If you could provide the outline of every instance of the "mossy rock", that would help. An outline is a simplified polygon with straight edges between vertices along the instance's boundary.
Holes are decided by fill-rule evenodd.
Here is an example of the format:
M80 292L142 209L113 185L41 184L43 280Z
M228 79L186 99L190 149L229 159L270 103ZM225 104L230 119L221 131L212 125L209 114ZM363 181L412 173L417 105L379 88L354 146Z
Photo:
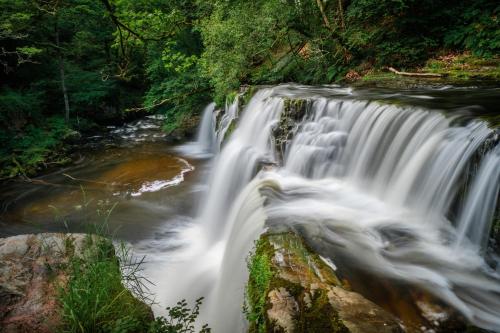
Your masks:
M345 289L328 263L309 249L299 236L293 233L265 234L256 243L255 251L248 260L249 272L249 279L246 290L246 315L250 323L249 332L365 332L403 332L394 317L360 295Z
M283 110L280 117L279 122L273 131L275 142L275 148L277 152L277 155L281 163L283 160L286 152L285 151L287 145L293 138L294 130L296 126L305 116L310 105L310 101L303 99L293 99L285 98Z

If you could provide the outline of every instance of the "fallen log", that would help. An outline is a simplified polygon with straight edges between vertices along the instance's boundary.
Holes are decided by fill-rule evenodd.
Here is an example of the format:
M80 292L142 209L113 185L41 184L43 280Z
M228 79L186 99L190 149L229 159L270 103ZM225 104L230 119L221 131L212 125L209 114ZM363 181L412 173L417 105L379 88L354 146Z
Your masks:
M433 78L439 78L444 76L443 74L433 73L426 73L406 72L402 72L398 71L392 67L388 67L388 70L398 75L405 76L414 77Z

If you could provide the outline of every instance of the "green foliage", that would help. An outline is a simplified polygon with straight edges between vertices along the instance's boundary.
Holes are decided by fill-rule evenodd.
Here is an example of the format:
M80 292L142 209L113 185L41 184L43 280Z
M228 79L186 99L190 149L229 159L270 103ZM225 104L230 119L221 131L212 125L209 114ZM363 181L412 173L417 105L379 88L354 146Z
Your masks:
M146 331L141 328L147 326L150 319L149 308L144 304L139 302L123 285L119 262L114 255L113 244L107 239L88 236L88 246L85 250L83 257L74 256L71 260L69 266L69 279L66 287L61 289L60 298L64 326L62 330L66 332L134 332Z
M245 300L244 311L250 324L250 331L255 332L266 332L266 319L265 319L267 296L273 275L270 264L272 253L269 242L265 238L260 238L255 244L255 248L253 254L250 255L247 261L247 265L249 273L249 278L245 292Z
M150 111L167 115L164 129L169 132L192 122L207 102L214 100L219 104L242 85L272 84L291 81L307 84L323 84L343 80L352 69L363 75L387 66L402 68L421 67L429 59L443 53L462 53L466 51L477 57L496 59L500 49L500 31L498 27L499 4L490 0L354 0L350 1L242 0L187 0L173 1L151 0L48 0L44 1L0 0L0 57L1 107L0 122L4 125L0 135L3 146L0 151L2 163L17 164L35 171L48 154L17 159L18 140L37 143L40 132L52 132L52 125L45 124L45 119L65 114L61 70L64 70L71 120L77 119L83 123L105 123L122 119L124 110ZM55 136L35 151L46 151L62 145L54 144L59 138ZM452 75L464 78L474 77L469 73L452 69ZM2 174L19 175L19 171ZM448 69L443 67L432 69L438 71Z
M108 223L109 218L117 204L105 199L97 203L97 209L90 223L84 246L76 255L74 243L68 238L65 244L66 253L70 255L70 260L66 269L68 277L67 283L60 287L58 300L61 306L62 324L60 332L125 333L195 333L194 324L198 318L203 298L196 300L194 307L190 310L185 300L178 302L176 306L167 308L167 316L154 318L150 306L153 302L148 289L150 282L141 274L145 258L137 259L133 256L129 247L122 242L116 248L113 243ZM82 187L82 207L87 210L93 199L88 197ZM210 329L205 324L198 333L209 333ZM98 223L92 224L94 218ZM63 220L68 229L67 223Z
M500 13L500 5L492 1L484 1L475 1L468 4L460 6L460 11L458 14L458 24L448 31L445 36L444 41L447 46L470 50L476 55L480 56L491 57L499 54L500 48L500 29L497 29L500 23L498 16Z
M61 116L53 116L43 119L38 110L41 104L41 94L33 91L17 91L6 88L0 92L0 122L1 126L0 133L0 163L2 167L1 177L10 177L19 175L30 176L43 166L49 156L55 157L54 150L61 146L63 141L71 131ZM65 158L55 158L54 162L61 163L65 162Z
M149 328L148 333L195 333L196 331L194 324L199 314L199 310L202 303L203 298L200 298L195 301L195 306L191 309L189 308L187 302L184 300L178 302L176 306L172 307L167 307L168 317L158 317L155 321L151 323ZM211 331L206 324L197 332L202 333L208 333Z
M116 250L110 237L108 221L116 205L106 200L99 202L95 217L98 223L89 225L89 232L86 237L84 247L79 254L74 254L74 244L66 242L66 249L73 249L67 269L68 282L58 290L63 324L60 330L64 332L98 332L108 333L145 332L152 318L151 309L143 302L139 301L136 297L144 301L148 300L146 280L139 274L143 260L135 260L131 254L130 249L122 243ZM81 206L86 208L92 200L86 197L86 191L82 188L83 201Z
M250 2L238 1L230 5L224 1L215 1L209 10L210 14L201 21L201 31L205 49L200 62L204 74L210 81L215 90L216 99L227 94L244 83L254 84L287 80L295 80L308 79L308 69L304 70L298 51L308 40L307 35L313 30L320 36L322 30L319 16L309 14L315 11L312 2L305 2L270 0L270 1L259 0ZM319 48L311 58L317 60L326 57Z

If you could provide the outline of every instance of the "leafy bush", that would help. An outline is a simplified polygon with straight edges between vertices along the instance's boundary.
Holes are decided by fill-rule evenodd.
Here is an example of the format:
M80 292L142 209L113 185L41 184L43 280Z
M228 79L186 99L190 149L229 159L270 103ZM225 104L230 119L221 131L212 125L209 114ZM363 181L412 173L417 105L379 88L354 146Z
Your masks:
M203 297L196 300L193 308L189 309L186 301L184 300L178 302L176 306L167 308L168 317L158 317L150 325L148 333L192 333L196 332L194 324L199 314L199 309L202 303ZM208 333L211 331L206 324L197 332L202 333Z
M462 6L460 11L457 15L458 19L457 25L448 31L445 36L444 41L448 47L452 47L470 50L475 54L481 56L491 57L500 53L500 29L498 29L500 22L498 16L500 13L500 4L485 0L471 2L466 6Z

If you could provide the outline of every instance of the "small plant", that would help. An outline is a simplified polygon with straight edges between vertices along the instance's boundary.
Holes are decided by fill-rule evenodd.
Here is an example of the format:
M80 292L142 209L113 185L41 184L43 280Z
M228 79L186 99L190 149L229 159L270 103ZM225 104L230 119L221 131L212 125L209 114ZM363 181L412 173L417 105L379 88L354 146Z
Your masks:
M199 314L199 310L203 300L203 297L196 300L193 308L189 310L186 300L179 301L175 307L167 307L168 317L158 317L151 324L148 333L192 333L196 332L194 324ZM206 323L200 330L199 333L207 333L212 332Z

